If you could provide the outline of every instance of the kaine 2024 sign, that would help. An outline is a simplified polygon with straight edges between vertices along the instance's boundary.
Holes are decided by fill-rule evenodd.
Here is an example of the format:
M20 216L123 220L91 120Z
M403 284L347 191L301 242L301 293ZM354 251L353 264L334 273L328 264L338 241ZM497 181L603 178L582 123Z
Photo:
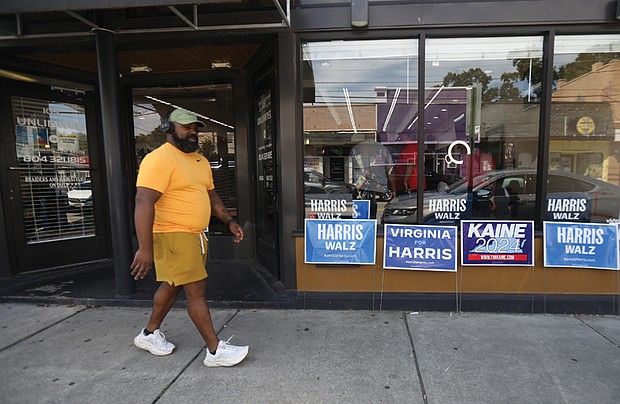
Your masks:
M453 226L396 225L386 223L384 233L384 268L389 269L421 270L436 271L451 271L456 272L456 260L457 252L456 248L457 228Z
M534 245L533 221L461 221L462 265L477 265L534 266Z
M345 219L341 220L305 219L305 263L314 264L365 264L374 265L376 254L376 220L365 220Z
M543 232L544 240L544 267L573 267L618 270L618 224L611 224L544 222Z

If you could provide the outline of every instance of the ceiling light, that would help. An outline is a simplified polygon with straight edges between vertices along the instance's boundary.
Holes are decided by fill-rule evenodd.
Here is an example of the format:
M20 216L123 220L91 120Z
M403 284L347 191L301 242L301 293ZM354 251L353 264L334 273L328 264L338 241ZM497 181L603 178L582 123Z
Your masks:
M146 65L141 65L139 66L131 66L130 68L130 72L133 73L147 73L153 71L153 69Z
M231 68L232 66L230 62L212 62L211 64L211 68L213 69L226 68Z
M205 119L216 124L226 127L233 130L236 129L232 126L201 114L195 112L190 110L190 112L192 112L197 116ZM157 102L167 105L173 108L177 108L184 109L178 105L162 100L152 96L146 95L145 94L145 98Z
M6 70L0 69L0 77L3 77L15 80L17 80L29 82L34 82L38 81L36 79L26 75L21 74Z

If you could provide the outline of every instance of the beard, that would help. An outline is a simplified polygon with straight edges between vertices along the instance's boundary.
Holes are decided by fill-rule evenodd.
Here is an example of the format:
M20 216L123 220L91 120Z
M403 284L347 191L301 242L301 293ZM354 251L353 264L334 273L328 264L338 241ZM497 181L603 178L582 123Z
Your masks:
M193 134L188 136L184 139L182 139L173 131L172 136L178 149L185 153L191 153L196 151L199 147L198 136ZM196 140L191 142L190 139Z

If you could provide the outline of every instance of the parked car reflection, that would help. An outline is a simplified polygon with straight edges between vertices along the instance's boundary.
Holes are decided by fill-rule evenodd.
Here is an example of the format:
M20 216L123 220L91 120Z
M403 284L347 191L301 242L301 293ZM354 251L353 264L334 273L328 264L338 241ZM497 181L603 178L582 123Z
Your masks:
M517 169L515 170L495 170L473 178L470 193L467 179L460 180L448 187L445 192L428 192L424 194L424 204L423 223L434 224L458 224L461 219L495 219L534 220L535 216L536 181L536 169ZM545 202L546 213L544 220L595 222L605 222L611 219L618 219L620 214L620 187L587 176L561 171L551 171L548 176L547 195ZM382 218L383 223L417 224L417 195L413 194L399 197L385 206Z
M92 192L91 181L84 181L71 190L67 192L68 203L70 207L92 207L93 204L92 199Z
M354 188L352 184L341 181L334 181L318 171L314 169L304 169L304 189L306 194L349 194L353 192Z

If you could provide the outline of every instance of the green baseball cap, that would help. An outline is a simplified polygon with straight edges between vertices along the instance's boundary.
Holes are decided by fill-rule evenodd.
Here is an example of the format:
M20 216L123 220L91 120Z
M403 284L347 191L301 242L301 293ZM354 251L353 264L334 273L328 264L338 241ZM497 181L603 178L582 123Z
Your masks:
M205 128L205 124L197 119L197 115L184 109L176 109L169 115L169 122L175 122L181 124L186 124L197 123L199 127Z

